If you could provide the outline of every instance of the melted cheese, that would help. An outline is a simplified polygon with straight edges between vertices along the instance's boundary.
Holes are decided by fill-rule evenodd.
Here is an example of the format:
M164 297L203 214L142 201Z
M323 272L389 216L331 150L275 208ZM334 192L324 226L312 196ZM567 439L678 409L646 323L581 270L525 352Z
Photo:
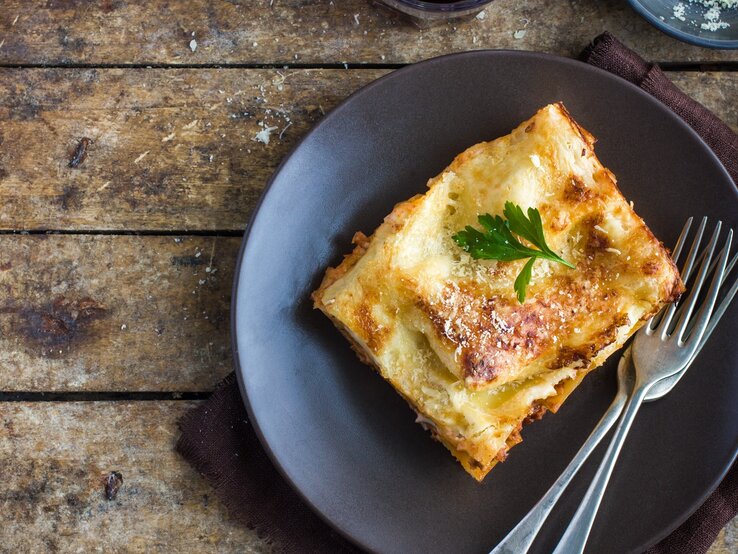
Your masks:
M475 145L458 156L444 172L429 181L429 192L397 205L370 239L357 233L355 250L336 269L330 269L314 297L316 306L326 313L349 338L362 359L374 365L419 414L419 420L449 448L471 474L480 480L519 441L522 424L549 409L554 411L588 371L599 365L663 304L679 295L684 288L667 253L618 191L613 175L601 165L592 148L595 139L574 122L561 104L547 106L504 138ZM540 209L549 246L577 266L575 270L547 261L536 262L526 301L522 306L515 297L513 282L526 260L507 262L474 260L452 241L453 232L475 223L479 213L501 214L506 201Z

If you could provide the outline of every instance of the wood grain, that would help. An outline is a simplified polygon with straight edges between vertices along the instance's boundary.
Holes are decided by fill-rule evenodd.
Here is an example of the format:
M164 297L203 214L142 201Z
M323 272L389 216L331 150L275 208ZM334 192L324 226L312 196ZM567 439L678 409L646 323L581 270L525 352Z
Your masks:
M621 0L583 1L494 0L485 11L484 19L474 18L446 23L423 29L365 0L306 2L302 0L194 0L186 2L109 0L94 3L76 0L8 0L0 13L0 64L185 64L384 63L411 62L442 54L478 48L502 48L536 50L573 56L601 31L609 30L651 60L684 62L737 60L734 52L699 48L676 41L651 27Z
M25 235L2 235L0 243L0 391L208 391L232 369L229 326L229 307L233 268L241 238L129 236Z
M253 532L230 518L207 484L173 449L178 433L177 420L196 404L188 401L161 402L0 403L0 526L2 538L0 553L35 552L269 552L270 547ZM120 472L124 481L114 501L105 499L103 479L112 471Z
M271 551L270 545L251 531L230 518L207 484L173 449L178 433L177 420L198 403L186 401L145 402L0 403L0 527L3 539L0 548L1 553L32 552L230 552L259 553ZM709 554L735 553L738 517L718 537ZM112 471L121 472L123 483L115 499L105 499L103 478Z
M651 28L621 0L585 1L495 0L481 17L422 28L368 1L240 0L149 1L5 0L0 13L0 78L0 230L213 231L242 230L268 178L288 150L331 108L356 89L391 70L387 64L410 63L441 54L483 48L527 49L574 57L596 34L608 29L648 59L670 63L737 63L737 52L702 49L680 43ZM0 391L207 391L232 368L228 315L232 274L240 238L217 236L5 235L0 235ZM205 482L173 451L177 419L198 403L188 401L131 402L0 402L0 553L72 551L141 552L269 552L272 547L253 532L232 521ZM676 83L738 130L738 73L670 73ZM723 530L708 554L738 552L738 517ZM104 499L103 476L119 470L125 480L115 500ZM273 127L268 145L253 139L267 127ZM372 68L338 69L346 65L378 64ZM307 69L311 64L335 69Z
M34 69L0 69L0 174L0 229L188 230L242 229L270 174L292 145L328 110L353 91L385 72L375 71L305 70L258 70ZM81 140L90 139L85 158L76 168L68 167ZM255 139L259 133L271 128L268 145Z
M715 113L735 131L738 132L738 104L736 100L738 96L738 73L730 72L676 72L667 74L683 91Z
M0 229L193 230L242 230L269 176L296 141L330 109L353 91L384 74L386 70L143 69L0 69L0 216ZM677 83L738 130L738 73L687 73L670 73ZM74 168L68 166L84 138L90 139L83 161ZM268 145L253 139L266 127L274 127Z

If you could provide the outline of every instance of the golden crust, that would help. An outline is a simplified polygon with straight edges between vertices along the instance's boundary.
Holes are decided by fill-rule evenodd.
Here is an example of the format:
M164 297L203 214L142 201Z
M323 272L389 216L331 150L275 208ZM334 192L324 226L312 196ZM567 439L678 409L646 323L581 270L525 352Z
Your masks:
M521 426L549 410L555 412L587 373L602 364L646 319L684 290L677 271L666 251L619 192L613 174L600 164L593 150L595 138L574 121L561 103L547 106L504 138L475 145L457 156L445 171L429 181L429 192L397 205L371 237L356 233L354 249L337 268L330 268L313 296L315 307L325 312L348 339L363 361L373 365L415 409L422 424L455 455L467 471L479 480L519 442ZM475 222L478 213L500 213L506 200L540 209L549 246L576 265L576 270L538 260L524 305L516 301L513 282L524 261L504 263L474 260L458 248L450 238L455 231Z

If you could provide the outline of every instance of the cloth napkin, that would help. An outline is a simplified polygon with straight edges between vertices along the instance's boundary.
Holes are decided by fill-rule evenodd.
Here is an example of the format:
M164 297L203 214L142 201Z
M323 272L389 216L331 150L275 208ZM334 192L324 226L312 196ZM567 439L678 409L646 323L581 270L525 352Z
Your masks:
M273 467L248 420L235 377L232 373L223 380L209 399L186 415L179 424L182 432L176 448L191 465L207 479L232 516L255 530L281 552L349 553L357 551L314 514ZM686 121L709 145L728 170L734 180L738 183L738 135L702 105L687 96L674 85L655 64L649 64L607 32L596 38L582 54L582 60L627 79L660 100ZM724 525L738 513L738 464L736 464L708 500L680 527L660 543L649 550L648 554L693 554L706 552Z

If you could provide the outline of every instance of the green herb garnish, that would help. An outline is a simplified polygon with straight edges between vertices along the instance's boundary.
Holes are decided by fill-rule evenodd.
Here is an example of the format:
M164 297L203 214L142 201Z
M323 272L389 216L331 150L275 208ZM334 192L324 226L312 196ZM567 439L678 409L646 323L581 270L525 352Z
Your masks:
M546 244L540 212L534 208L528 208L527 217L520 206L508 201L503 211L506 220L498 215L493 217L489 214L479 215L478 220L485 232L483 232L469 226L453 235L452 239L475 259L492 259L502 261L509 261L530 258L516 278L514 286L519 303L525 302L526 288L531 279L533 265L537 257L560 263L573 269L574 265L557 255ZM522 244L514 235L521 237L537 249Z

